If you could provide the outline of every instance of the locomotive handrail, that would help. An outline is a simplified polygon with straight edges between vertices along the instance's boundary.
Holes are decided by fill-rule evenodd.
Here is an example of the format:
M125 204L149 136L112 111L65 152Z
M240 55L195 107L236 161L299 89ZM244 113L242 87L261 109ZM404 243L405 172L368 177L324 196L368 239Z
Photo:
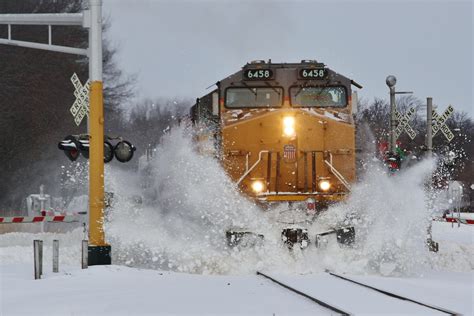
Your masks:
M246 171L238 181L237 184L238 185L242 182L249 173L259 164L262 159L262 155L263 153L267 153L270 151L266 150L263 150L259 152L259 157L257 161L252 165L252 167Z
M332 155L333 154L329 153L330 161L324 160L324 161L328 166L330 169L330 170L336 177L346 188L349 191L351 191L351 188L349 183L348 182L337 169L333 166L332 161Z

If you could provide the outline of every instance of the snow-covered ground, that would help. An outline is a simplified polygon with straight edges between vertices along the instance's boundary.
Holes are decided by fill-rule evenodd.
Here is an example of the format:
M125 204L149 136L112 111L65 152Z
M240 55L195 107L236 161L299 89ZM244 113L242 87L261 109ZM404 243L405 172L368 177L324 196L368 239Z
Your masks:
M97 266L81 271L78 266L61 267L59 274L52 274L49 264L45 266L45 274L43 280L33 280L32 264L1 264L2 279L1 286L1 315L148 315L155 314L221 315L226 314L249 315L330 315L326 309L263 278L253 275L198 275L131 268L120 266ZM389 314L410 315L439 315L443 314L418 305L381 295L373 291L348 284L324 273L299 276L289 275L277 277L304 292L336 306L343 310L359 315L367 314L378 315ZM381 287L420 301L467 315L473 315L473 274L448 272L440 273L431 272L421 277L411 278L389 278L377 276L358 276L357 280Z
M201 314L281 315L328 314L327 310L255 274L257 270L263 271L327 302L355 314L393 314L434 315L434 311L417 305L386 297L344 282L327 274L327 269L424 302L467 315L473 314L474 296L474 225L460 225L433 221L433 239L439 243L439 253L430 253L425 244L427 229L434 211L427 207L423 183L432 166L431 162L425 161L395 176L388 176L376 165L372 166L359 184L355 185L348 201L330 208L310 228L310 239L317 232L337 224L354 225L357 239L353 248L343 248L331 242L325 247L316 249L312 243L308 249L289 251L280 241L281 226L278 222L278 209L264 213L249 200L242 198L215 160L197 154L188 138L178 128L164 138L149 169L144 172L148 186L145 193L141 191L142 178L106 167L106 190L114 192L115 202L107 217L106 235L112 246L114 265L80 270L80 248L83 232L79 229L64 234L42 233L11 233L0 235L0 311L2 315L28 314L33 315L72 315ZM236 227L265 234L265 244L246 249L233 249L228 247L223 237L227 229ZM44 239L45 274L42 280L33 280L33 259L32 244L34 239ZM60 239L60 273L51 273L51 247L53 239ZM144 195L144 204L136 204L131 196L137 194Z

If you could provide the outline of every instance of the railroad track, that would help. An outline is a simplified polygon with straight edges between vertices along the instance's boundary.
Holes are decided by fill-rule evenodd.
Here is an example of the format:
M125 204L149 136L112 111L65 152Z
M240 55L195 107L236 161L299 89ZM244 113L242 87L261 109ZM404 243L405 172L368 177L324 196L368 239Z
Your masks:
M385 296L419 305L431 310L447 314L448 315L458 316L462 315L462 314L443 308L415 300L398 294L381 289L375 287L346 277L332 272L326 272L331 276L352 284L374 291ZM342 308L338 306L331 305L331 304L306 293L280 281L264 273L257 271L257 275L268 279L286 289L306 298L323 307L335 313L342 315L353 315L353 313Z
M322 301L316 298L298 290L271 277L261 272L257 271L257 275L264 277L281 286L291 291L304 297L325 308L337 313L341 315L351 315L350 313L339 308Z

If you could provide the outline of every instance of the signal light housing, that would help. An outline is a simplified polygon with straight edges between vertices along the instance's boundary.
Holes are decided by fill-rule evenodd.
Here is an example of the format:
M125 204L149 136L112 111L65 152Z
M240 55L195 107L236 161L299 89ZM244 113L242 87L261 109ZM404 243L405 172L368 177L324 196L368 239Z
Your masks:
M401 158L399 154L395 153L388 153L385 158L385 163L390 173L394 173L400 170L401 166Z
M70 135L58 144L58 148L64 151L65 155L72 161L76 161L81 153L84 158L89 159L90 149L89 135ZM121 139L114 147L108 140L114 139L118 139L106 136L106 140L104 140L104 163L112 162L114 155L117 159L117 160L123 163L130 161L133 157L134 152L137 148L129 142Z
M88 138L86 139L80 139L78 140L80 152L84 157L84 158L89 159L89 151L90 143L89 145L89 140Z
M123 140L116 144L114 150L115 158L120 162L124 163L130 161L133 157L134 152L136 149L130 142Z
M114 149L113 145L109 142L108 141L104 141L104 163L107 163L113 160L114 154Z
M58 149L63 150L66 156L70 161L74 161L78 159L80 152L80 146L77 140L74 136L70 135L66 136L64 140L58 143Z

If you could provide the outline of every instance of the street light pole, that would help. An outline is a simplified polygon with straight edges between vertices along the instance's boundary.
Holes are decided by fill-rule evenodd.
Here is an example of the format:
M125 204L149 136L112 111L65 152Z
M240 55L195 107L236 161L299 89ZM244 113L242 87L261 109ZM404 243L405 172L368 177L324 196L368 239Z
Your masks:
M396 77L392 75L388 75L386 79L386 83L390 90L390 137L389 150L391 153L395 153L396 147L396 138L395 134L396 124L397 119L396 118L396 109L395 96L396 92L395 91Z

